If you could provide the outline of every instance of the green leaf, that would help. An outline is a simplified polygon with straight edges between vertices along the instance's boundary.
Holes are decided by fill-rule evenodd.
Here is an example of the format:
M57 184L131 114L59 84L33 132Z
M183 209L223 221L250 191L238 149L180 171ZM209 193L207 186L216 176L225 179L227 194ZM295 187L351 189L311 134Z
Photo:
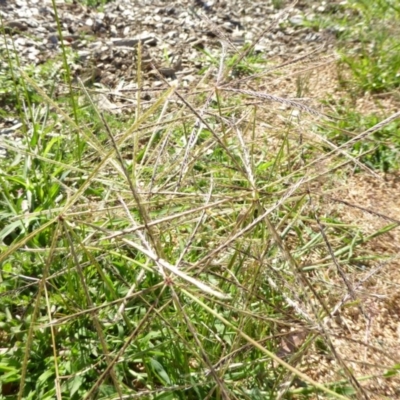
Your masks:
M80 376L75 376L71 382L70 383L70 396L72 397L79 389L82 385L83 381L83 378Z
M4 383L8 383L17 381L20 379L20 375L16 369L14 368L6 368L8 367L3 364L0 364L0 370L4 370L2 371L9 369L9 372L5 373L3 376L3 373L0 377L0 382Z
M394 366L384 373L384 377L388 378L391 377L392 377L400 373L400 364L399 364L394 365Z
M154 372L158 377L159 379L163 381L163 383L170 384L171 384L171 381L163 366L156 360L154 358L150 358L150 360L151 366Z
M20 222L22 221L15 221L5 227L0 231L0 241L1 241L6 237L12 233L17 229L20 228L24 231L24 228L22 223Z
M39 383L46 382L50 377L54 375L54 371L52 370L47 370L39 376L38 381Z

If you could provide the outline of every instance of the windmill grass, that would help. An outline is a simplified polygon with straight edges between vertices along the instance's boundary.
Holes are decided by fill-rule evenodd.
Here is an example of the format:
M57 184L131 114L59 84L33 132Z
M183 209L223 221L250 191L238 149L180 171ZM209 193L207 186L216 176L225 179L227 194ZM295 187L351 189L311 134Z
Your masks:
M232 55L223 51L218 64L210 64L208 72L187 90L166 80L150 104L144 105L140 100L142 78L140 48L138 54L136 110L132 116L116 115L99 109L91 89L81 83L74 89L66 67L68 102L56 96L10 58L10 73L16 92L16 110L23 123L24 147L7 140L2 144L8 151L7 160L1 163L0 264L1 268L1 338L0 381L5 399L112 399L133 398L178 399L336 398L369 398L362 383L371 377L356 375L336 350L330 325L334 321L344 324L339 312L351 301L364 317L357 286L347 279L359 249L373 238L398 227L398 221L391 219L385 228L368 237L359 236L357 224L347 225L325 212L326 200L332 198L339 173L356 164L374 177L374 169L363 165L348 149L396 119L398 112L338 146L320 133L336 120L299 98L293 99L236 85L269 81L267 76L230 77L232 70L242 63L248 64L254 43ZM317 351L328 352L336 363L335 380L320 380L313 378L304 364ZM304 56L266 71L276 80L285 68L296 68L299 75L310 68ZM318 187L322 178L328 183L322 191ZM290 109L273 109L272 102ZM272 113L277 126L268 122ZM334 287L338 278L343 287ZM325 280L332 273L332 283Z

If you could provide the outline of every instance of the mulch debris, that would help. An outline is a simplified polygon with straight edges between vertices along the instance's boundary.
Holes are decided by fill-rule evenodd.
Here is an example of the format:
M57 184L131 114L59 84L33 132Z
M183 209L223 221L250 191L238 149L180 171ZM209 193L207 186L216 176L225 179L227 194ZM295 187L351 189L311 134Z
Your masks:
M166 81L178 80L181 87L187 88L200 79L200 73L213 63L219 63L222 48L229 55L242 52L246 45L254 45L254 51L266 64L275 59L288 60L328 46L332 39L332 32L324 31L316 32L302 23L317 13L329 12L329 7L323 2L300 1L293 7L288 7L291 3L287 1L277 10L270 1L236 0L209 1L195 0L183 0L172 3L164 0L116 0L98 8L85 6L78 1L57 1L56 11L49 0L0 0L1 25L4 34L0 36L0 80L11 79L11 68L15 71L17 66L32 71L49 63L52 73L52 78L57 84L57 93L65 93L70 89L64 83L64 66L62 56L65 50L74 85L90 85L100 92L98 106L110 112L120 112L136 106L130 95L138 89L138 63L140 59L141 89L145 92L166 87ZM14 139L15 128L21 121L0 116L0 139ZM5 114L12 115L15 102L8 101L15 91L10 80L7 86L0 94L0 102ZM5 149L0 146L0 157L6 154ZM147 92L144 96L147 101L150 96Z

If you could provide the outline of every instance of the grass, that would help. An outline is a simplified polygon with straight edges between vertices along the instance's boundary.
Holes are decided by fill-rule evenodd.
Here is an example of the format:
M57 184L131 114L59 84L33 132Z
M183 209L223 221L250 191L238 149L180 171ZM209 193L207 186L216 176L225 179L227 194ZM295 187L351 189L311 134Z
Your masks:
M400 10L395 1L387 0L382 0L374 2L359 0L353 0L346 3L332 5L332 9L328 8L328 12L324 14L318 13L310 20L306 21L304 25L311 26L316 30L328 29L341 39L339 50L341 54L341 61L351 72L349 82L343 82L349 88L356 91L356 95L367 92L374 93L391 92L398 89L400 85L400 71L399 32Z
M343 89L348 93L348 97L334 104L337 115L341 120L337 125L337 129L322 130L325 135L336 144L341 145L350 139L349 132L353 132L356 128L366 130L376 125L382 116L386 116L385 105L380 105L381 112L368 115L359 112L355 106L357 99L366 94L374 96L379 100L379 96L391 95L396 102L399 98L400 76L400 44L398 27L400 19L400 9L395 2L388 0L373 2L355 0L328 8L329 13L316 15L304 24L317 30L328 29L336 33L340 39L338 49L340 55L338 68L339 74L338 78ZM386 172L398 170L399 146L398 121L394 121L381 130L373 134L372 140L358 142L351 147L351 154L358 157L368 167Z
M398 226L392 222L368 236L356 225L345 224L339 215L327 213L325 193L309 189L323 177L348 172L346 165L386 170L398 168L398 123L395 119L380 126L381 119L335 107L340 119L335 129L317 128L317 135L326 141L301 141L304 124L314 130L323 117L315 109L265 93L238 89L232 84L217 88L211 80L206 90L169 87L159 92L150 105L136 103L135 115L126 117L99 110L88 87L73 85L67 67L64 85L46 64L38 70L23 68L9 55L9 68L1 78L9 87L6 112L22 120L23 148L10 141L4 143L9 155L0 163L0 301L0 369L1 399L107 399L130 398L174 399L224 399L329 398L346 399L364 395L351 370L339 360L326 325L333 310L354 287L342 277L354 273L362 265L381 262L385 255L363 253L364 244ZM260 60L250 52L222 60L211 59L210 68L228 78L232 70L251 77L258 72ZM328 354L340 364L333 379L322 381L312 378L303 361L315 354ZM366 87L367 68L375 68L376 57L363 67L360 81L348 54L344 60L354 73L354 94L373 89ZM267 99L300 108L299 122L286 111L272 109ZM391 76L373 86L381 92L396 90L397 81ZM397 374L398 364L387 367L388 377ZM364 135L369 141L354 141L354 134ZM271 114L282 124L269 125ZM353 309L358 310L359 300L354 297ZM358 381L369 380L369 376L357 376Z
M399 136L400 128L398 120L394 120L373 134L370 139L354 143L351 147L351 155L359 159L364 164L370 168L386 172L399 170L400 134ZM380 120L376 114L367 115L365 116L358 112L350 110L337 105L337 112L339 116L344 118L339 121L335 130L323 130L327 135L331 141L339 145L343 145L352 138L352 132L360 128L365 131L372 128L378 124Z

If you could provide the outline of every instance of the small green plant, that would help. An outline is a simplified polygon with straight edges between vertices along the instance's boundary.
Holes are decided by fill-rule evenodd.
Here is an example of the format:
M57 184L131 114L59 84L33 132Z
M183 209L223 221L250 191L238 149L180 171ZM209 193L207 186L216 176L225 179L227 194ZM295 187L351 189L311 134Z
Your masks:
M284 5L284 1L282 0L272 0L272 4L275 9L282 9Z
M305 22L305 24L319 30L327 29L336 33L339 44L341 58L340 62L347 66L351 72L352 76L348 83L362 92L378 93L391 91L400 87L400 8L396 6L395 2L389 0L371 1L352 0L334 9L328 7L326 12L321 15L315 15L313 19Z
M234 78L239 78L245 76L249 76L254 75L260 72L265 68L266 62L264 58L261 54L258 54L251 50L247 53L249 45L245 45L240 49L238 53L227 57L224 63L230 72L230 76ZM218 66L221 60L213 55L206 49L199 49L204 55L205 63L213 65ZM210 67L207 65L202 71L205 71Z
M360 39L361 43L356 52L347 51L343 52L342 60L350 69L354 79L354 83L359 87L361 91L374 93L387 92L400 87L400 29L398 25L400 18L395 22L387 22L387 25L381 21L370 21L371 27L370 32L362 31Z
M79 2L89 7L97 8L100 7L100 8L104 6L106 4L111 2L113 0L79 0Z
M396 120L390 123L367 138L356 142L347 150L350 154L372 169L380 170L385 172L398 170L400 166L400 122ZM357 134L366 131L376 125L382 119L376 115L363 115L354 111L350 111L345 107L338 107L337 109L340 120L336 123L337 129L331 128L323 130L324 133L329 140L339 146L344 144Z

